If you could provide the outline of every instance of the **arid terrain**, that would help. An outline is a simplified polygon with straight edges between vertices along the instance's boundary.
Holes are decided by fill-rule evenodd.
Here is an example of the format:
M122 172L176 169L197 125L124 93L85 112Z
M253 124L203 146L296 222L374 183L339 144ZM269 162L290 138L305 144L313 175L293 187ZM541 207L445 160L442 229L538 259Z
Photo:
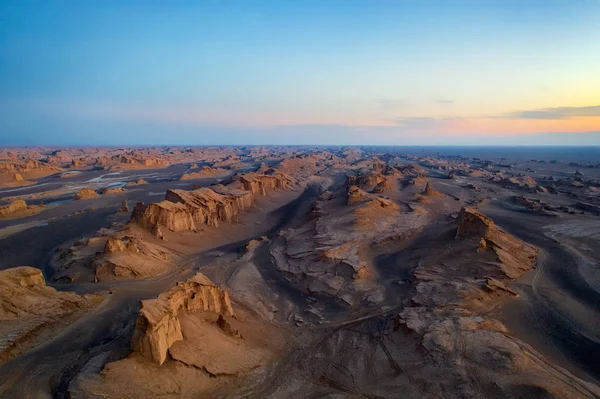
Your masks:
M0 398L318 398L600 398L600 152L522 148L330 147L215 147L91 148L0 148Z

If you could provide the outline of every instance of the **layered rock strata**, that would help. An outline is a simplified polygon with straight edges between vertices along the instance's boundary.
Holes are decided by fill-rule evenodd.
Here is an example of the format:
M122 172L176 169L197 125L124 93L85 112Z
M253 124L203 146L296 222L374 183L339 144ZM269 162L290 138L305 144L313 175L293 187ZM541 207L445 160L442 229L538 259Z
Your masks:
M8 205L0 207L0 217L4 217L11 216L19 212L23 211L27 209L27 205L25 201L23 200L17 200L12 202Z
M187 231L196 231L200 225L206 225L217 227L223 222L231 222L243 211L252 206L254 200L252 192L233 192L220 194L209 188L201 188L192 191L178 190L168 190L164 201L146 205L142 203L137 204L132 214L132 221L152 231L157 226L163 226L174 232Z
M232 316L233 311L228 293L213 283L203 274L199 273L185 282L181 282L155 299L142 301L142 307L139 314L132 342L132 348L135 352L152 361L161 364L166 360L169 348L177 341L183 340L180 322L178 316L179 312L207 311Z
M54 288L46 286L44 276L40 270L29 266L21 266L0 271L0 364L21 353L34 343L37 336L45 329L57 323L63 318L97 303L98 296L82 296L69 292L58 292Z

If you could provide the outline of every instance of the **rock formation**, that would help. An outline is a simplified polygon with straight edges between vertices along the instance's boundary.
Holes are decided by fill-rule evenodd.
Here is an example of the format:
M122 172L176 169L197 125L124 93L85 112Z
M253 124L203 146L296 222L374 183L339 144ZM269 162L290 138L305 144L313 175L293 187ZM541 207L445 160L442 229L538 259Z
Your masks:
M23 200L17 200L12 202L8 205L0 207L0 217L6 217L11 216L17 213L26 209L27 209L27 205L25 201Z
M59 292L46 285L42 272L38 269L26 266L0 270L0 363L4 362L27 349L39 334L50 327L61 319L98 302L98 298L94 296L81 296L68 292Z
M128 201L123 199L121 207L119 210L121 212L130 212L129 206L128 205Z
M132 220L145 228L152 230L156 225L165 227L173 232L186 231L196 231L200 225L219 226L221 222L232 222L238 214L251 206L254 199L252 193L243 191L220 194L209 188L201 188L193 191L177 190L168 190L164 201L157 203L145 205L141 203L137 204L132 214Z
M208 166L202 166L199 171L193 172L187 172L181 175L180 180L190 180L204 178L209 178L219 176L223 176L229 173L229 171L221 168L212 168ZM194 169L193 165L190 169Z
M263 196L267 195L267 190L272 189L288 189L292 183L292 179L284 173L277 172L270 175L262 174L250 173L240 176L240 180L243 185L244 190L250 191L254 194L258 194Z
M125 251L133 253L139 253L140 251L137 246L135 239L131 238L120 239L112 237L108 237L107 241L105 245L104 252L106 253L125 252Z
M347 205L351 205L355 203L360 201L361 199L365 197L366 193L357 186L349 186L347 192Z
M481 239L485 240L485 247L487 251L493 251L498 259L502 271L511 279L517 278L527 271L532 268L535 263L539 250L533 246L525 243L495 226L494 222L489 218L481 213L469 207L463 207L459 215L459 224L456 231L456 238L475 238L481 247Z
M428 182L422 194L423 195L425 195L429 197L436 197L441 198L445 197L445 195L436 190L432 187L431 183Z
M130 187L139 185L143 185L148 184L148 182L142 178L141 178L136 181L133 181L126 183L125 187Z
M75 200L82 200L96 198L100 195L94 190L90 188L82 188L75 196Z
M178 314L181 311L191 312L196 311L205 311L232 316L233 312L228 293L214 284L203 274L199 273L187 281L179 283L174 287L162 294L156 299L142 301L142 307L139 314L134 335L132 339L132 349L137 353L146 358L159 364L164 363L169 349L174 343L183 339Z
M134 225L127 225L122 228L118 225L110 229L101 229L92 236L78 241L69 247L56 253L51 262L56 270L52 278L56 281L69 282L82 281L107 281L147 277L159 275L169 270L173 267L172 261L178 258L176 254L153 240L145 239L146 232Z
M34 215L39 212L45 208L43 203L40 203L40 205L34 205L28 206L24 200L19 199L13 201L7 205L0 207L0 218L11 218L9 219L17 218Z
M600 216L600 206L582 202L577 202L574 206L577 208L587 212L589 212L597 216Z
M124 191L126 190L121 187L113 187L109 188L104 188L101 193L103 194L101 195L120 194L126 192Z

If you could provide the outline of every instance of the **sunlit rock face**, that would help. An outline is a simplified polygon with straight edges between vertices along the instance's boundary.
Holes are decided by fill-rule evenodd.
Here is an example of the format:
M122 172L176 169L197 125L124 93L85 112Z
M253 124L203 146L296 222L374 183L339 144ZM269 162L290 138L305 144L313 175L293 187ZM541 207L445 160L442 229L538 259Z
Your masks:
M183 339L178 314L180 312L206 311L233 316L233 311L228 293L214 284L203 274L199 273L187 281L178 284L155 299L142 301L142 307L139 314L134 335L132 339L132 349L144 357L161 365L166 360L168 351L172 344Z

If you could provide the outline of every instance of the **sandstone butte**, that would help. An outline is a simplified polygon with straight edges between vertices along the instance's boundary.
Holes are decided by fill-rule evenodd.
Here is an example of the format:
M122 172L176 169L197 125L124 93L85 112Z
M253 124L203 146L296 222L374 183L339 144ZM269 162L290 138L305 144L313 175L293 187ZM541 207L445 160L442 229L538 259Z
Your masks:
M249 173L240 177L240 180L243 185L244 190L248 190L254 194L259 194L265 196L267 189L287 189L292 183L292 179L284 173L277 172L270 175L266 174L261 174Z
M505 232L496 226L493 220L472 208L468 207L461 208L459 216L459 224L457 228L456 237L474 238L479 240L479 250L486 249L490 249L494 251L500 263L500 267L507 277L514 279L519 277L533 266L539 253L538 249Z
M0 217L3 217L10 216L20 211L27 209L27 205L25 201L23 200L16 200L5 206L0 207Z
M290 187L292 179L280 172L273 175L262 175L250 174L239 177L240 189L235 188L235 180L226 187L214 188L199 188L191 191L181 190L168 190L164 201L146 205L138 202L132 213L132 220L143 227L153 231L162 226L174 232L189 231L197 231L200 225L218 227L222 222L229 223L233 222L239 214L253 205L255 194L266 195L266 189L284 189Z
M169 290L161 294L155 299L141 301L141 307L132 339L132 350L142 356L161 365L166 359L169 348L177 341L184 340L178 316L179 312L207 311L232 316L233 312L228 292L215 285L203 274L199 273L184 282L180 282Z
M168 190L164 201L146 205L138 203L132 212L132 220L142 226L151 230L159 226L164 226L168 229L175 232L186 231L198 231L198 225L206 225L217 227L223 222L231 222L239 213L253 205L253 195L249 192L237 192L220 194L211 189L201 188L193 191L177 190Z
M81 200L95 198L99 196L99 194L94 190L90 188L82 188L75 196L75 200Z

